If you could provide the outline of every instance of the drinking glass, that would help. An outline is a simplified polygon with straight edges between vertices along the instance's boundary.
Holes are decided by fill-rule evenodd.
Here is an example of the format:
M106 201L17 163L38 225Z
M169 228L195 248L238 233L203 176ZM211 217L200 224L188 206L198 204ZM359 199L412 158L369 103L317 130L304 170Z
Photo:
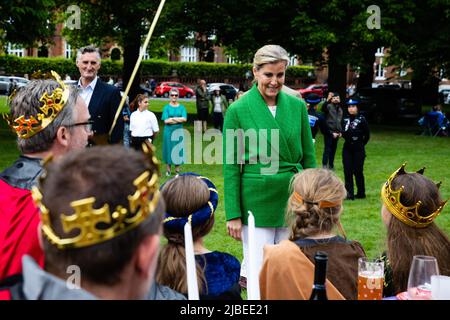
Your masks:
M377 259L369 259L365 257L358 258L358 300L381 300L382 296L384 280L384 261Z
M408 294L408 299L413 300L432 300L431 287L431 276L435 275L439 275L438 263L435 257L429 256L418 255L413 257L408 280L408 286L407 290Z

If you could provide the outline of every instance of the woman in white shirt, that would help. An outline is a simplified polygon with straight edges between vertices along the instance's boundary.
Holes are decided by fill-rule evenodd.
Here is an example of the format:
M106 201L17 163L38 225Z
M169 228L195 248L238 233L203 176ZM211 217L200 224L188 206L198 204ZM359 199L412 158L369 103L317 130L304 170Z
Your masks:
M136 110L131 114L130 119L130 127L132 142L132 146L137 150L142 150L142 143L146 141L151 143L156 137L159 131L159 127L157 119L154 113L148 110L148 96L139 93L130 105L131 110Z

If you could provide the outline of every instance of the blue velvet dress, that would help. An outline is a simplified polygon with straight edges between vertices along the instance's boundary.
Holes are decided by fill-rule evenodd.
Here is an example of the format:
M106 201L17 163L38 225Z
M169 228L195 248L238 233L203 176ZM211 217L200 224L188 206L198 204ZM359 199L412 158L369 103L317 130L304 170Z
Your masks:
M200 300L208 300L212 299L219 300L241 300L239 281L240 273L240 262L233 256L227 253L215 251L212 252L195 256L196 260L204 270L207 288L204 288L203 293L200 297Z

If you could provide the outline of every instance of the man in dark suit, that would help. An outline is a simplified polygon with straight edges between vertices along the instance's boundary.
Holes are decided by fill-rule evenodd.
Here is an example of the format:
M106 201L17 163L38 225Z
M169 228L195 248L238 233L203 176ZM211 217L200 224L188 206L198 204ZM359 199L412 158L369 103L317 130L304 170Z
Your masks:
M88 46L79 49L77 53L76 64L80 72L80 78L78 82L78 87L80 90L80 95L84 100L88 106L92 121L94 121L93 126L94 136L91 142L93 144L104 144L108 143L112 144L121 142L123 137L124 123L122 114L120 114L110 137L108 134L113 124L115 115L121 100L120 92L117 88L102 81L97 75L98 71L101 66L101 59L99 49L93 46Z

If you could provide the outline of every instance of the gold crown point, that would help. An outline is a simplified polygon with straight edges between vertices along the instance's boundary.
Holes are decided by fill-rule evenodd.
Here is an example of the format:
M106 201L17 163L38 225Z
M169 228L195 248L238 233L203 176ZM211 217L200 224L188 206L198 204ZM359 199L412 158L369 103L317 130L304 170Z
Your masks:
M397 173L398 175L403 174L407 173L406 172L405 169L407 162L404 162L400 168L398 169Z
M426 167L424 167L419 170L415 172L422 175L423 175L424 171L425 171Z
M398 190L393 190L392 185L392 181L398 176L407 173L404 169L407 163L404 163L401 167L394 172L383 185L381 192L381 196L386 206L395 217L402 222L412 227L419 228L423 228L429 225L441 212L448 200L442 203L434 212L427 216L423 216L419 215L419 208L424 204L419 200L415 205L407 207L400 202L401 194L404 190L404 186L401 186ZM420 171L425 169L421 169Z

